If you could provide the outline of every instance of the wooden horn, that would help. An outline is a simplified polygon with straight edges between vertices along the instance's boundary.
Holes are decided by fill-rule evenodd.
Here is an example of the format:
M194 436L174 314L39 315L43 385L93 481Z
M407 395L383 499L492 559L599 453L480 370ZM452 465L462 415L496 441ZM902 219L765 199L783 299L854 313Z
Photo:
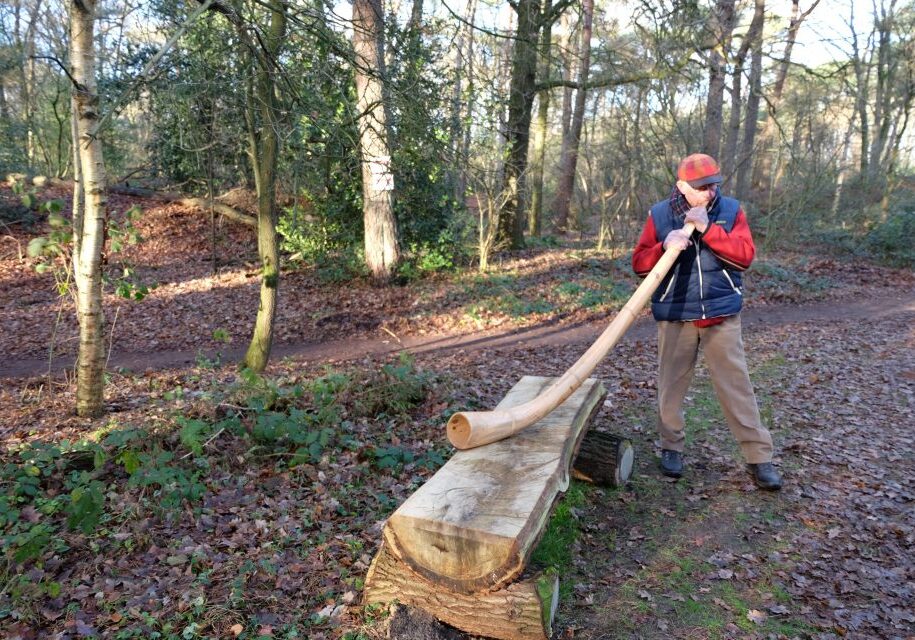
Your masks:
M666 250L660 259L610 324L585 353L559 378L534 399L508 410L465 412L455 413L447 422L447 433L449 441L458 449L470 449L506 438L538 421L556 408L588 378L598 364L617 343L635 320L680 253L679 249L672 247ZM688 222L682 229L689 235L693 233L694 225Z

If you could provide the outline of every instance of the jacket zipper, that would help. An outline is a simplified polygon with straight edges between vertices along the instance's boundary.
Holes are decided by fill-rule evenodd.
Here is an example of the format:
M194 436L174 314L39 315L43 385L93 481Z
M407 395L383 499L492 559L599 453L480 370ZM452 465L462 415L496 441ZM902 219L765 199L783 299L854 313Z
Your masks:
M742 295L742 293L738 287L736 287L727 270L723 268L722 271L732 288L738 295Z
M699 295L700 301L700 305L702 312L702 320L706 319L706 312L704 304L704 290L701 260L701 241L697 238L696 242L697 260L697 265L698 269L700 290Z
M676 278L676 269L671 275L669 282L664 292L658 301L662 303L667 296L671 289Z

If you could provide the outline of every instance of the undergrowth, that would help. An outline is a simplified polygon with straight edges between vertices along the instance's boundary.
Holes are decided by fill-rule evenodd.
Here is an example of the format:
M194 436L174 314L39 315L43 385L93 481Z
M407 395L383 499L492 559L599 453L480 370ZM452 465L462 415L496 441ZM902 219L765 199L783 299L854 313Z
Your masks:
M411 358L403 355L399 360L376 367L344 371L330 370L310 381L273 380L244 370L233 385L223 389L214 381L211 389L155 427L111 423L80 442L34 442L0 454L0 539L3 551L0 577L0 627L7 621L36 622L42 601L59 596L66 587L44 570L46 563L71 553L71 545L93 547L95 540L108 537L128 520L150 517L167 520L196 512L219 478L239 476L249 464L272 468L275 474L304 465L331 465L344 451L365 461L376 474L398 475L406 469L425 468L433 470L444 463L444 452L431 448L426 450L404 447L389 431L392 425L410 423L412 414L422 407L435 381L430 374L417 368ZM165 394L166 402L186 399L190 394L180 387ZM391 501L378 498L379 509L391 509ZM123 510L124 497L129 496L130 510ZM378 433L365 438L365 429Z

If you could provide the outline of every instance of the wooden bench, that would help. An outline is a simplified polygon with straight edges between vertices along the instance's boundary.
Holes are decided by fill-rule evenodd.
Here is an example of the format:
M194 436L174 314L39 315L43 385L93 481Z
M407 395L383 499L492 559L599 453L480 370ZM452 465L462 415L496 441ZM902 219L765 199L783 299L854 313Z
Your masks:
M522 574L545 526L558 495L568 488L573 462L592 419L607 393L599 381L589 379L559 407L537 423L510 438L470 450L459 451L391 515L384 528L382 546L369 569L364 592L365 603L399 603L418 608L459 629L477 635L508 639L549 638L558 600L558 577ZM632 449L628 442L618 440L614 451L605 439L598 442L597 455L590 456L592 470L582 474L592 478L600 456L612 455L603 476L625 482L632 468ZM506 409L534 398L553 378L527 376L517 383L498 406Z

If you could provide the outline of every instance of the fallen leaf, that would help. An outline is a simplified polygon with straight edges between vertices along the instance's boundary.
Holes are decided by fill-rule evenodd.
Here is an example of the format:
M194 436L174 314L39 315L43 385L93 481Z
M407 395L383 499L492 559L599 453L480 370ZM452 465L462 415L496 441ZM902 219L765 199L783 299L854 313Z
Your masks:
M766 613L762 611L754 609L750 609L747 614L747 619L754 623L758 625L764 624L768 617Z

